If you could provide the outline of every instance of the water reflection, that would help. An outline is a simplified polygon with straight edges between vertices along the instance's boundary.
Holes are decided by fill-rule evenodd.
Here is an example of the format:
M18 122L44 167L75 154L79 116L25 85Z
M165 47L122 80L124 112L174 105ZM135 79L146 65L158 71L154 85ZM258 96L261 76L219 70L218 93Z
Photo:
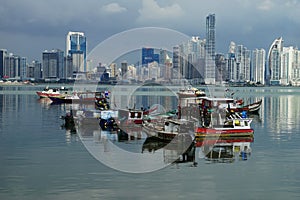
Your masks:
M300 97L297 95L289 95L281 96L276 95L272 96L266 96L264 100L264 106L263 119L268 120L268 124L263 122L263 126L267 125L267 127L270 131L269 132L274 139L279 140L286 139L286 137L291 138L293 134L298 134L293 130L299 130L300 126L299 122L298 117L300 110Z
M191 137L186 138L183 140L173 140L169 143L158 139L154 137L148 137L144 142L142 148L142 153L154 153L158 151L162 151L163 153L163 159L164 163L170 164L175 163L187 163L191 162L193 166L197 165L195 158L195 153L196 147Z
M87 149L92 149L92 153L95 158L114 155L121 154L114 158L112 157L109 159L117 159L122 160L122 155L126 159L125 152L133 152L139 161L128 159L131 160L135 166L142 160L148 159L149 164L154 160L160 159L160 163L166 166L170 164L189 163L193 166L197 166L198 163L232 163L236 161L245 161L249 159L252 151L251 144L254 140L254 137L238 137L216 138L206 138L198 139L193 141L192 137L182 140L177 139L170 142L163 141L153 137L149 137L140 129L136 129L132 131L125 132L124 130L112 131L102 131L99 125L92 128L89 126L83 127L79 127L78 132Z
M248 158L251 154L252 150L250 145L254 141L254 137L229 137L231 138L218 139L198 140L196 144L197 147L199 147L199 157L200 159L204 159L207 163L231 163L237 160L247 160Z

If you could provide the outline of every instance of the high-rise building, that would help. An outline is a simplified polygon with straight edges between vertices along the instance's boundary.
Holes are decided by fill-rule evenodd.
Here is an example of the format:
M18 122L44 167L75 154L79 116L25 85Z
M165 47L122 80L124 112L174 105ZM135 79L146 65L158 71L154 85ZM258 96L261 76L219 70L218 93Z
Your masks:
M117 68L117 64L115 63L111 63L110 66L111 73L110 76L112 77L116 77L118 74Z
M39 61L33 61L32 63L34 67L34 77L36 80L42 78L42 63Z
M226 62L225 56L222 54L216 54L216 62L215 60L216 66L216 82L222 83L222 82L227 80L228 78L228 74Z
M122 79L125 79L123 80L127 79L128 65L127 61L123 61L121 64L121 67Z
M209 14L206 18L206 47L205 45L206 54L205 63L204 80L206 84L215 84L215 49L216 35L215 26L216 22L215 18L215 14Z
M267 61L267 63L270 75L269 79L269 83L272 85L280 85L281 83L280 78L281 80L281 57L283 49L283 39L284 38L280 37L276 39L275 39L271 46L270 47L268 54Z
M64 58L65 62L64 63L64 68L65 76L63 76L67 79L71 79L74 78L73 75L73 60L71 56L67 56L65 57Z
M5 49L0 49L0 77L1 79L4 75L4 67L5 63L3 62L5 62L5 58L7 54L7 50Z
M78 72L86 72L86 63L87 47L87 43L86 38L83 32L68 32L66 39L66 49L65 56L71 56L73 61L73 71Z
M142 48L142 66L147 66L148 63L151 63L155 61L155 62L159 63L160 59L159 61L159 54L154 53L154 48L144 48L146 47Z
M281 69L281 85L299 85L300 79L299 73L300 63L299 56L300 54L298 49L292 46L288 47L283 47L282 57L281 64L282 64Z
M235 55L236 53L236 60L238 68L239 73L238 81L250 81L251 77L250 78L251 72L251 55L250 50L249 50L245 47L242 45L237 45Z
M228 77L229 81L234 82L232 81L238 80L238 73L237 69L236 60L235 53L233 52L229 52L228 55L227 61Z
M20 73L20 57L15 55L11 53L10 53L6 55L4 59L4 64L3 77L10 78L18 78Z
M56 50L48 51L44 51L42 54L42 72L43 70L42 77L44 79L50 79L65 78L64 67L64 52L58 49Z
M241 82L250 81L251 77L251 52L247 48L242 45L237 45L233 42L231 42L229 48L227 64L228 62L228 79L231 81L237 82Z
M292 69L293 73L292 74L291 81L292 79L292 84L295 86L300 86L300 51L296 48L295 47L294 54Z
M198 36L193 36L193 37L187 41L188 42L181 45L180 46L182 50L182 56L183 60L180 64L185 66L181 67L179 68L182 69L182 73L184 74L186 79L201 79L204 75L205 52L205 40L201 40Z
M265 83L265 59L266 53L264 49L254 49L252 53L252 63L252 80L257 83L259 82L260 83L264 85Z
M26 57L21 57L20 60L20 78L23 79L27 78L27 61Z
M173 66L173 70L172 77L173 79L177 79L180 78L180 64L181 56L180 49L179 45L177 45L173 47L173 61L172 59Z

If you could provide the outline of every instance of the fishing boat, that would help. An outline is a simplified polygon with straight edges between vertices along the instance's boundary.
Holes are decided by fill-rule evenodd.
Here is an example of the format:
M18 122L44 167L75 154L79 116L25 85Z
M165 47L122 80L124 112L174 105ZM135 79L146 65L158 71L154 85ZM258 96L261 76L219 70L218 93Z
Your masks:
M118 110L104 110L100 112L100 115L99 124L102 130L107 131L105 130L112 131L116 131L118 128L118 124L116 118L117 120L118 114Z
M108 101L109 97L109 92L107 91L103 91L105 92L96 92L95 95L95 108L99 110L108 110L110 109L110 105Z
M254 132L254 131L251 127L252 118L243 118L237 114L236 113L229 116L225 122L207 126L205 125L201 127L197 127L195 131L195 136L196 138L203 137L221 137L219 138L226 137L238 137L253 136Z
M191 86L188 86L188 87L181 89L177 92L177 93L179 97L180 98L195 97L199 97L206 96L206 95L205 91L199 89Z
M258 100L258 101L253 103L242 106L243 105L235 103L230 103L228 106L228 111L231 112L239 112L237 113L246 112L249 114L257 114L260 109L262 102L262 100Z
M114 130L121 129L125 131L134 130L138 127L140 127L143 122L144 113L147 112L145 113L149 112L145 110L131 109L119 109L117 110L105 110L101 111L100 122L100 127L104 130Z
M119 114L118 119L121 124L126 125L138 124L142 124L143 122L144 113L148 112L149 111L134 109L119 109Z
M182 119L164 119L164 121L162 122L147 122L147 121L142 124L143 126L143 131L150 137L155 137L161 140L166 141L170 141L177 137L193 136L194 132L193 131L194 127L194 123L188 120Z
M64 87L58 88L52 88L46 87L41 91L37 91L36 93L40 98L57 97L63 95L68 94L69 91L70 90Z

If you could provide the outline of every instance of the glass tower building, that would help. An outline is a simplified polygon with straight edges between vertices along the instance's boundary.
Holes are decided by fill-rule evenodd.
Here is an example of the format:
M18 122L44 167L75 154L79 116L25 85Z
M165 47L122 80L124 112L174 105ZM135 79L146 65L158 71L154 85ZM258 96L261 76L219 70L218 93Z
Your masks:
M66 39L66 57L71 56L73 60L73 71L80 72L86 72L86 63L87 47L87 43L86 38L83 32L68 32Z
M215 14L209 14L206 18L206 49L205 47L206 52L205 67L205 71L204 80L206 84L215 84L215 36L216 38L215 29L215 22L216 22L215 18Z
M53 50L51 51L44 51L42 55L42 61L43 65L42 72L43 70L42 77L42 78L47 79L53 79L60 78L64 78L63 73L64 75L64 52L60 50Z
M267 59L270 76L270 78L269 83L272 85L280 85L281 73L281 56L283 49L283 39L284 38L280 37L276 39L275 39L271 46L269 50Z

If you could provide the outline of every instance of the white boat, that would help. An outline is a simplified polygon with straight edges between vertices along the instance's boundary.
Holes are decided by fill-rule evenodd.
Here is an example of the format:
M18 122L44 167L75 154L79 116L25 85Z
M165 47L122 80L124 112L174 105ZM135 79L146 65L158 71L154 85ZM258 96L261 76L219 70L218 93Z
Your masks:
M181 89L176 93L179 95L179 98L196 97L199 97L206 96L206 93L204 91L194 87L188 86L188 87Z
M47 87L45 88L41 91L37 91L36 94L41 98L58 97L62 95L68 94L68 89L64 87L58 88L51 88Z

